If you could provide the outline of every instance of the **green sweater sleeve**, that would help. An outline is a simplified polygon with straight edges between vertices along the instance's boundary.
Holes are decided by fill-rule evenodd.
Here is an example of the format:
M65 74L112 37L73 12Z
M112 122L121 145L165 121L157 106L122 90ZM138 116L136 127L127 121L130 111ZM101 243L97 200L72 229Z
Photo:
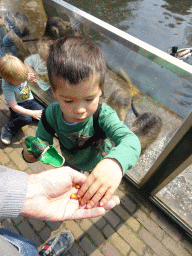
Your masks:
M121 165L123 170L123 175L128 170L132 168L136 163L138 159L141 152L141 147L140 142L138 138L133 132L129 130L129 128L120 121L115 111L107 105L103 103L102 105L102 109L101 113L99 117L99 123L100 127L104 130L107 136L110 140L114 142L115 146L110 149L109 153L104 157L107 158L112 158L117 160Z

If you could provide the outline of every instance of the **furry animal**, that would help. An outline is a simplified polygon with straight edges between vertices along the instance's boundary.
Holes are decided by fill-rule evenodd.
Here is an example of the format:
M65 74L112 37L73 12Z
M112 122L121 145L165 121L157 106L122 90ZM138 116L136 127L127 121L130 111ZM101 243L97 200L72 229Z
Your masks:
M119 116L119 119L123 122L125 121L126 115L131 105L133 112L137 118L136 119L133 123L130 129L132 131L137 135L140 141L141 145L141 153L142 153L155 141L161 130L162 125L162 121L160 117L158 115L148 112L140 114L138 112L135 108L132 101L128 90L122 88L114 91L109 97L107 101L107 104L116 111L118 116Z
M131 105L131 99L129 91L125 89L121 88L116 90L108 97L107 104L116 111L119 118L122 122L124 122L126 117L126 115Z
M131 105L132 107L132 109L137 118L133 123L130 129L132 131L137 135L140 141L141 145L141 153L142 153L155 141L161 130L162 125L162 121L160 117L158 115L148 112L142 113L144 114L139 114L135 108L132 101Z

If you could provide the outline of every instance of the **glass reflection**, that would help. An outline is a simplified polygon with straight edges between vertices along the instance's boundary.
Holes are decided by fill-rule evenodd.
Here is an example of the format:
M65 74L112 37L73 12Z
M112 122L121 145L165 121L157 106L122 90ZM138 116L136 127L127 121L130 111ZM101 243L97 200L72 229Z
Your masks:
M160 191L156 194L156 197L164 204L181 218L192 227L192 165L191 165L166 186Z
M134 129L133 124L144 113L149 112L159 117L162 123L162 127L157 131L148 129L146 134L141 132L139 136L144 138L148 137L148 146L144 149L136 166L126 173L138 183L143 178L169 141L173 135L181 125L184 119L188 114L191 109L192 87L188 81L179 77L149 60L101 34L85 25L70 17L63 12L48 5L39 0L35 0L32 5L26 0L22 1L14 0L4 0L5 11L1 12L20 12L25 14L29 18L29 23L27 27L29 31L28 37L24 36L19 39L22 44L28 51L23 58L27 61L30 56L38 54L37 46L41 37L46 36L53 40L66 34L73 34L89 37L100 45L105 55L108 67L106 75L105 90L105 98L102 100L106 102L108 97L118 88L123 88L129 92L130 90L130 84L121 79L117 74L125 78L121 71L122 68L130 78L132 82L131 86L134 85L139 89L139 93L132 96L133 102L138 113L137 117L134 113L130 105L124 120L125 124L132 129ZM140 9L145 4L145 0L141 1L114 1L110 2L106 1L96 1L92 2L88 1L70 1L70 3L123 30L138 33L141 27L137 24L142 23L143 19ZM43 82L31 81L30 85L35 94L47 104L55 100L49 87L41 86ZM57 26L58 35L52 33L48 22L54 17L57 21L60 20L61 26ZM7 34L6 26L1 26L3 36ZM47 77L39 75L46 83ZM151 132L156 134L155 139L152 139ZM148 35L148 25L145 31ZM155 37L151 34L150 38L151 40ZM4 45L1 51L6 51ZM139 36L144 36L143 31ZM139 14L141 14L138 19L136 19ZM151 24L149 21L149 26L151 29ZM153 8L159 8L158 5ZM41 59L39 63L43 64ZM46 73L44 69L42 73ZM35 62L37 65L37 58Z

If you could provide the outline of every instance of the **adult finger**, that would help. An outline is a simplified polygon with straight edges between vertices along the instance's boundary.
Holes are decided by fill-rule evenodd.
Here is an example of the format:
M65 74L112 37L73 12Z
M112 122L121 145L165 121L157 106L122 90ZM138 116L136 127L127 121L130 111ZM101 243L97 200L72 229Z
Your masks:
M104 203L103 207L105 210L109 210L120 204L120 200L118 196L114 195L113 195L109 201L105 204Z
M87 178L87 176L69 167L68 168L70 168L70 174L72 179L72 183L77 184L79 184L81 187ZM64 167L66 168L68 167Z
M70 219L69 220L77 219L92 218L100 216L104 214L105 214L105 209L102 207L95 207L97 208L87 209L80 209L76 210L72 216L68 218Z

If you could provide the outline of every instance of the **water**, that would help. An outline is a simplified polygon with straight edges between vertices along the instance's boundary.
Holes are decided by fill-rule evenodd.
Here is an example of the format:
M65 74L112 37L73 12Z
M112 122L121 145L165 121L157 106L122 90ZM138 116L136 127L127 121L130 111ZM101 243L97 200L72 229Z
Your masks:
M153 1L149 0L135 0L125 1L121 0L103 1L99 0L87 1L67 0L67 2L87 12L143 41L166 52L173 46L178 46L179 48L192 47L192 1L168 0L157 0ZM124 69L141 92L146 94L156 101L172 110L184 118L188 115L192 108L192 84L188 81L179 77L171 72L164 69L132 51L109 39L95 31L90 31L93 39L100 43L106 57L109 66L119 72L120 66ZM187 61L187 63L192 64L192 57Z
M166 52L174 45L178 46L179 48L192 47L192 0L187 0L183 1L177 0L122 0L113 0L109 1L105 0L94 0L90 1L84 0L67 0L65 1L83 10L145 42ZM152 99L170 109L181 116L185 118L187 117L192 108L192 84L187 80L183 79L171 72L161 67L147 59L116 42L108 38L96 31L89 29L89 36L100 44L107 60L108 66L117 71L122 67L130 77L134 84L138 87L140 91L151 97ZM23 6L34 25L32 29L33 37L37 37L44 26L41 15L39 14L40 6L40 0L36 1L29 1L25 7ZM12 10L18 6L18 0L4 0L10 5ZM192 57L185 61L192 65ZM59 16L67 16L59 13ZM35 27L39 28L35 33ZM56 15L54 12L52 15Z

